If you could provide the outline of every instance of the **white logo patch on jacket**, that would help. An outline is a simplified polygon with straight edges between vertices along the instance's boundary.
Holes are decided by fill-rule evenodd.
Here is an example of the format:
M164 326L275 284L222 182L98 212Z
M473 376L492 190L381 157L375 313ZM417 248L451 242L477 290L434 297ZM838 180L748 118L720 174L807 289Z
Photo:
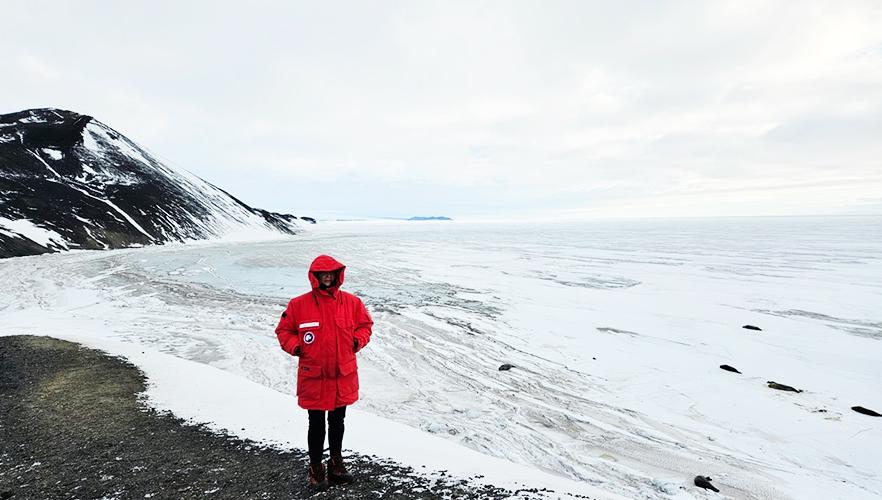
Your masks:
M305 323L301 323L298 328L316 328L320 326L320 322L309 322Z
M303 339L303 340L305 344L310 344L314 342L315 338L315 336L313 332L309 331L304 334Z

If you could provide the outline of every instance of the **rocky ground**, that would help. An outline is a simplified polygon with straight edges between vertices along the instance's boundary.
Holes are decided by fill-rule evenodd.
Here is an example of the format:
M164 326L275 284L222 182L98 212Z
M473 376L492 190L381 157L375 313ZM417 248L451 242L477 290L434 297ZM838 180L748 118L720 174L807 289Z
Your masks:
M138 396L145 388L145 376L127 361L65 341L39 336L0 337L0 499L185 498L340 498L357 499L380 498L504 498L547 497L547 493L524 491L514 492L459 480L429 477L409 467L373 456L347 455L348 468L357 478L357 483L314 494L305 486L306 456L305 450L281 451L191 425L167 413L158 412L145 406Z

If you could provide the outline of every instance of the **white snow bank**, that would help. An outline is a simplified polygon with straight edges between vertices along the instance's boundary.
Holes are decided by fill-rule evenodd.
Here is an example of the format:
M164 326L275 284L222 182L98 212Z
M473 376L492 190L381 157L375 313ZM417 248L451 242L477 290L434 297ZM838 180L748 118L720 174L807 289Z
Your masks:
M53 246L65 249L69 249L69 242L57 232L47 229L38 226L28 219L11 220L0 216L0 231L5 229L4 233L10 236L19 235L28 239L42 246L47 247Z
M63 156L62 152L58 150L49 148L42 148L41 150L50 157L54 160L61 160Z

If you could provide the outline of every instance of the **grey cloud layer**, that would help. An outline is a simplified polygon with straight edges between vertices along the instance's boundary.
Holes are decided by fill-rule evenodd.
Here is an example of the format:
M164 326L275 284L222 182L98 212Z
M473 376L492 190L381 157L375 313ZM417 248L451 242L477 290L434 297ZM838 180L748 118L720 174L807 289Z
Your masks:
M92 114L156 151L159 155L241 195L247 201L281 211L328 205L328 187L354 181L333 203L341 212L371 215L408 215L418 211L455 214L549 210L581 215L691 215L867 212L882 184L882 62L882 9L877 2L696 2L611 4L607 2L375 3L258 3L245 9L240 3L13 2L5 7L9 28L0 33L5 48L0 63L11 70L0 80L0 108L5 111L52 105Z

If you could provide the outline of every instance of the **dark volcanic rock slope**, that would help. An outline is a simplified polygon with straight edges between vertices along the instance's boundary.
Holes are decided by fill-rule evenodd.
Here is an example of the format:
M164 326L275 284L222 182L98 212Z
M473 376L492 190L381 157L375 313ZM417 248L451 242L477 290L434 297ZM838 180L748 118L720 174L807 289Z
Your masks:
M91 117L57 109L35 109L0 116L0 257L35 254L75 248L102 249L221 237L234 233L297 233L297 217L251 208L224 191L189 173L166 166L129 139Z

